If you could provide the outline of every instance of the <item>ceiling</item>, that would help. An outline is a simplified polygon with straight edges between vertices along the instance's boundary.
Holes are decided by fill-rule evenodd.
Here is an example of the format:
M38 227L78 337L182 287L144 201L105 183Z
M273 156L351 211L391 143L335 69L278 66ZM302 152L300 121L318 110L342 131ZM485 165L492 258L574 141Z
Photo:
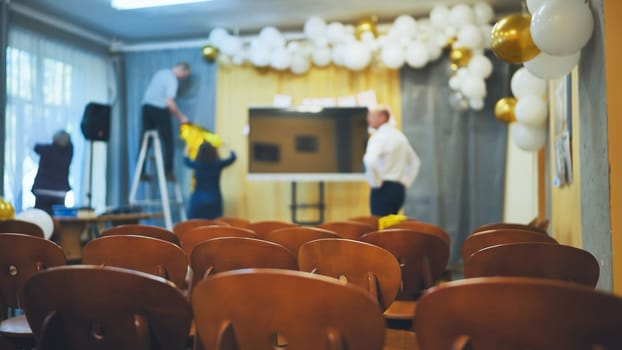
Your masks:
M409 14L416 17L427 16L432 7L438 4L473 3L477 0L238 0L213 0L208 2L155 8L121 11L110 8L110 0L12 0L23 6L90 30L100 35L126 43L199 38L205 38L213 27L223 27L242 34L255 32L263 26L272 25L282 30L300 31L305 20L312 15L322 16L326 21L354 22L361 17L372 15L388 20L402 14ZM521 0L487 0L497 11L502 13L520 9Z

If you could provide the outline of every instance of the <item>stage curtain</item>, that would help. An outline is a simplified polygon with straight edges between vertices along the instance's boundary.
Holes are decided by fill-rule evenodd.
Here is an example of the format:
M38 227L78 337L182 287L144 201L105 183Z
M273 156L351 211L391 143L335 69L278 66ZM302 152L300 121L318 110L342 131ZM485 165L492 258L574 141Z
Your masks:
M218 70L217 86L216 131L238 155L238 161L232 166L224 171L221 182L225 205L225 215L247 218L251 220L291 220L291 183L274 181L247 181L248 161L248 145L245 130L248 120L248 108L252 106L271 106L276 93L292 96L292 105L300 104L304 98L337 97L356 94L363 91L373 89L376 94L378 103L389 105L399 125L401 114L401 98L399 72L378 67L372 67L360 72L352 72L339 67L313 68L306 74L298 76L290 73L263 70L247 66L225 66L221 65ZM354 183L327 183L325 187L325 221L339 220L358 215L369 214L369 186L362 181ZM318 199L318 183L303 183L298 185L298 203L316 203ZM298 220L312 221L318 219L318 211L314 209L307 209L298 212ZM275 129L275 133L286 131Z

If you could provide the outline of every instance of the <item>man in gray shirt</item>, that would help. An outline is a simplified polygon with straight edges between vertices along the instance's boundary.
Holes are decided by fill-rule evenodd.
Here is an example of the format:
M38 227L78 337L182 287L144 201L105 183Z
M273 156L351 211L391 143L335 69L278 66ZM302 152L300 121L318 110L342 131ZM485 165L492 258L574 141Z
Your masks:
M171 69L163 69L156 72L149 84L143 97L142 106L143 135L146 130L157 130L163 146L163 156L166 179L171 180L175 179L173 171L173 129L171 120L171 116L176 117L180 123L187 123L188 119L179 109L175 101L178 87L178 81L187 77L190 73L190 67L188 63L180 62Z

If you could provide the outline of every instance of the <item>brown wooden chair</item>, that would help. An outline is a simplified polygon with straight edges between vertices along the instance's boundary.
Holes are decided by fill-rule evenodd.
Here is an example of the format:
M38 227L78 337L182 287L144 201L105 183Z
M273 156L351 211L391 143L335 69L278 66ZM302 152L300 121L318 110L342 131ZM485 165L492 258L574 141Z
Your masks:
M263 238L264 235L272 231L283 228L292 227L298 227L299 225L287 222L281 221L265 220L267 221L260 221L252 223L245 228L252 230L258 235Z
M159 239L170 242L178 246L180 245L179 238L171 231L164 228L159 227L150 225L134 224L129 224L127 225L121 225L112 227L105 230L100 233L100 237L115 235L133 235L150 237Z
M205 241L197 245L193 251L191 257L191 266L193 273L193 280L192 285L196 286L199 281L208 276L217 273L233 270L249 268L268 268L298 270L298 266L294 254L286 248L281 245L275 243L257 239L240 237L228 237L226 238L216 238Z
M490 224L485 224L478 227L470 234L474 234L486 231L493 230L500 230L498 229L505 230L509 229L520 230L526 230L543 234L548 235L547 231L541 228L532 225L515 223L488 223Z
M186 232L194 228L202 226L230 226L229 224L223 221L218 220L200 219L189 219L191 220L181 221L174 225L173 229L173 233L180 238Z
M377 304L368 293L356 287L346 285L332 278L295 271L258 269L226 272L208 278L197 285L191 297L199 343L197 349L264 350L286 347L301 350L339 349L382 350L385 330L384 320Z
M0 233L0 266L4 270L0 274L0 305L1 309L10 308L23 308L23 299L22 289L26 282L36 273L50 267L64 265L66 261L65 256L61 248L55 243L45 239L22 234L6 233ZM24 315L9 317L8 313L0 318L0 337L5 338L6 342L12 343L16 347L34 347L35 339L30 327Z
M355 240L359 240L363 235L370 232L377 231L377 225L375 226L366 223L354 221L332 221L334 222L329 222L318 225L317 227L325 229L336 233L342 238Z
M257 234L248 229L231 226L202 226L190 230L183 235L181 241L181 247L187 257L190 257L193 249L199 244L207 240L215 238L230 237L258 238Z
M378 221L380 217L378 216L369 215L367 216L357 216L346 219L349 221L355 221L364 223L370 225L374 227L378 230Z
M311 227L305 227L297 226L295 227L288 227L275 230L265 234L262 237L266 240L280 244L286 247L296 256L298 255L298 250L302 244L318 239L327 238L339 238L339 236L334 232L323 229Z
M192 316L192 311L184 295L175 285L162 278L137 271L113 267L77 266L67 266L50 269L33 276L26 284L24 291L24 300L26 315L39 341L41 350L52 349L167 349L185 349Z
M464 268L464 274L466 278L481 277L506 276L544 278L566 281L595 287L598 281L599 273L599 265L594 256L587 251L569 246L550 243L528 242L526 243L515 243L498 245L482 249L474 253L466 262Z
M446 269L449 257L449 244L441 238L435 235L404 229L389 229L370 233L362 236L362 241L382 247L392 253L397 259L400 264L402 275L402 287L393 305L384 313L388 319L399 320L413 320L415 313L416 301L424 290L433 286Z
M622 299L611 294L597 291L589 287L553 280L512 277L490 277L470 279L446 283L432 289L421 298L418 305L415 329L420 350L455 349L471 348L479 350L560 349L601 349L605 350L622 349ZM469 343L470 347L459 347L455 345Z
M319 239L304 244L300 247L298 257L298 266L301 271L310 272L332 277L360 287L368 291L385 311L395 299L401 284L401 272L399 263L392 253L384 249L374 245L362 242L344 239Z
M476 252L482 249L496 245L502 244L526 242L558 243L552 237L531 231L511 229L498 229L494 230L483 231L469 236L464 241L461 249L463 260L466 263L471 256Z
M394 225L388 228L391 229L405 229L435 235L439 237L449 244L451 244L449 235L440 227L435 225L422 222L414 220L407 220Z
M34 236L40 238L44 238L44 234L43 229L39 226L33 223L25 221L13 219L7 220L0 220L0 233L17 233Z
M232 226L237 227L245 228L249 226L251 223L250 221L245 219L234 217L220 217L216 219L219 221L225 222Z
M155 275L169 280L183 290L185 286L185 281L188 265L187 259L180 247L169 242L149 237L129 235L117 235L98 238L87 243L83 250L83 263L89 265L115 266L139 271Z

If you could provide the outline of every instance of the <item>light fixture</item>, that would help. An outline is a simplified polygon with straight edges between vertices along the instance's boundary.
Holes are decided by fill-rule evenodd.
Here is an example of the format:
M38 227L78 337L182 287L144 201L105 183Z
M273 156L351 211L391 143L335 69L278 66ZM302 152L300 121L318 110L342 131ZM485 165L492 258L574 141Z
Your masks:
M209 1L211 0L111 0L111 6L116 9L121 10L127 10L152 7L170 6L201 2Z

